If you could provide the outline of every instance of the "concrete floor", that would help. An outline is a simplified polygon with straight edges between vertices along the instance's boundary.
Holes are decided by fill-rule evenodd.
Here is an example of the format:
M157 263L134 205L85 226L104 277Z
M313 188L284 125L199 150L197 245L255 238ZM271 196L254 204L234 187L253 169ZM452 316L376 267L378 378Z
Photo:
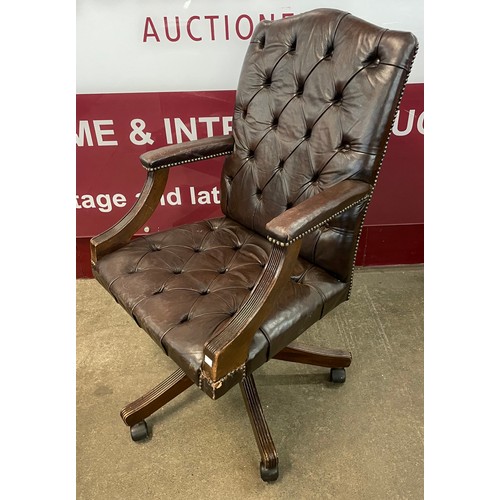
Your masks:
M280 477L274 484L261 482L258 466L260 457L238 387L214 402L193 386L149 418L153 438L141 443L133 442L119 415L121 408L164 379L177 367L94 280L77 280L77 498L82 500L217 499L384 499L420 499L424 497L423 464L423 266L357 269L351 298L300 337L301 342L351 350L354 358L344 385L336 386L329 383L327 369L272 360L253 374L280 460Z

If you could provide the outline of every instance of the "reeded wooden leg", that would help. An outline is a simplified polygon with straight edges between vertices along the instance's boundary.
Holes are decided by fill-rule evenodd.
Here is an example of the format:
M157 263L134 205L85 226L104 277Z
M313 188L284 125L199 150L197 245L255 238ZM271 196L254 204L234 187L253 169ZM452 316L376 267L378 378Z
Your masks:
M147 437L147 427L144 419L146 418L176 397L193 384L193 383L180 368L162 382L146 394L126 406L121 410L120 415L125 424L131 427L131 436L134 441L138 441Z
M274 356L275 359L332 368L344 368L350 366L352 358L351 353L347 351L330 349L320 347L310 346L296 342L292 343Z
M274 481L278 478L279 473L277 452L270 433L263 411L255 384L253 376L250 375L240 382L240 387L256 440L261 457L260 471L262 479L267 482Z

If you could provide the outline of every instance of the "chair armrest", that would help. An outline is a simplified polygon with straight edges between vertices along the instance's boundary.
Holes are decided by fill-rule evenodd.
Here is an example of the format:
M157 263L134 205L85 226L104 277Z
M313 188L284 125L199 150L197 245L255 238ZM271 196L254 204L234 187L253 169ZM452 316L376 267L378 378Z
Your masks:
M268 261L256 285L236 314L221 329L217 330L205 344L204 349L204 358L200 378L200 387L214 399L222 395L233 385L231 379L242 379L245 375L245 364L250 346L256 331L271 312L280 293L285 283L289 280L301 246L301 241L299 240L286 247L273 245ZM227 380L229 384L223 384Z
M91 260L92 265L95 265L98 259L120 248L130 241L133 236L149 218L156 208L164 191L168 177L168 169L154 172L149 172L144 185L137 200L127 214L114 225L102 233L94 237L90 240Z
M363 181L345 180L279 215L267 224L268 239L274 243L266 266L252 292L230 321L214 333L204 346L204 357L200 378L200 387L215 399L226 392L225 382L227 387L233 386L234 380L243 378L248 351L256 331L271 312L284 284L289 280L300 250L302 236L315 229L351 206L371 195L372 187Z
M144 225L154 212L164 192L168 177L169 167L187 163L199 161L232 153L234 141L232 136L218 136L164 147L144 153L139 159L148 172L145 183L137 200L128 213L118 222L107 230L91 239L90 243L91 251L91 261L94 266L98 259L105 255L114 251L128 243L136 232Z
M371 193L372 189L371 185L362 181L348 179L340 182L330 188L325 190L282 213L273 219L266 225L267 237L271 242L284 246L288 245L312 231L325 224L335 216L368 197Z
M230 154L233 150L234 142L232 135L226 136L219 136L196 140L191 142L175 144L149 151L140 156L140 160L143 166L149 171L212 158L219 156Z

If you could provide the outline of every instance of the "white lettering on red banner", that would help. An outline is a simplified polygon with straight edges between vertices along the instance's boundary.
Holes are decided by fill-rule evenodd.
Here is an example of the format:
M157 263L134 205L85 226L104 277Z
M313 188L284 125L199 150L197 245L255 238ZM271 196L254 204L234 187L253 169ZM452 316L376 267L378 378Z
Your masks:
M219 135L229 135L232 131L232 116L202 116L183 119L179 117L169 118L164 118L163 122L166 144L172 144L195 140L201 137L211 137ZM105 120L80 120L78 124L78 131L76 135L76 145L80 147L85 146L119 146L118 142L115 137L114 119ZM407 109L402 113L398 111L391 132L396 136L405 136L411 133L415 128L420 134L424 135L424 112L422 111L416 119L416 109ZM140 118L135 118L130 123L129 141L135 145L154 145L154 140L148 131L146 121Z
M172 144L195 140L204 137L211 137L219 135L229 135L232 131L232 116L203 116L199 117L191 117L186 120L178 117L162 119L165 132L166 144ZM118 140L112 138L115 134L114 125L114 120L109 119L105 120L79 120L78 125L78 130L76 134L76 145L80 147L85 146L119 146ZM151 145L155 143L151 133L147 131L147 125L144 119L136 118L130 122L129 140L132 145ZM109 127L104 129L103 126Z
M420 134L424 135L424 112L422 111L417 120L415 125L415 119L416 109L407 109L409 110L404 110L403 117L401 115L401 110L398 110L394 124L392 129L392 133L397 136L404 136L410 134L416 125L417 130Z
M194 205L220 205L220 192L218 187L214 186L208 190L200 189L194 186L185 186L181 187L177 186L174 189L161 196L159 206L181 206L187 204ZM118 193L113 194L107 193L103 193L95 195L89 194L76 195L76 209L96 209L101 212L106 213L110 212L116 207L121 208L126 207L129 202L124 194ZM139 197L140 193L136 193L135 198ZM131 201L135 202L135 199Z

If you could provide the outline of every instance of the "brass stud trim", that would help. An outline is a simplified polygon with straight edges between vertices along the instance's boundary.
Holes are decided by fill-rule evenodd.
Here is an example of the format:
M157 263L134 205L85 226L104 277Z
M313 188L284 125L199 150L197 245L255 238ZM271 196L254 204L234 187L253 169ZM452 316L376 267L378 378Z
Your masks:
M268 241L274 244L282 247L286 247L292 244L296 241L300 239L318 229L326 224L332 219L356 205L367 199L372 195L370 193L359 200L351 204L336 212L321 222L312 227L300 234L294 238L285 242L276 239L269 236L267 236Z
M163 165L156 167L150 167L144 166L145 169L149 171L154 171L162 169L176 166L189 163L205 160L213 158L227 155L231 154L231 151L224 151L226 152L217 153L200 157L193 158L177 162L166 164L168 165Z

